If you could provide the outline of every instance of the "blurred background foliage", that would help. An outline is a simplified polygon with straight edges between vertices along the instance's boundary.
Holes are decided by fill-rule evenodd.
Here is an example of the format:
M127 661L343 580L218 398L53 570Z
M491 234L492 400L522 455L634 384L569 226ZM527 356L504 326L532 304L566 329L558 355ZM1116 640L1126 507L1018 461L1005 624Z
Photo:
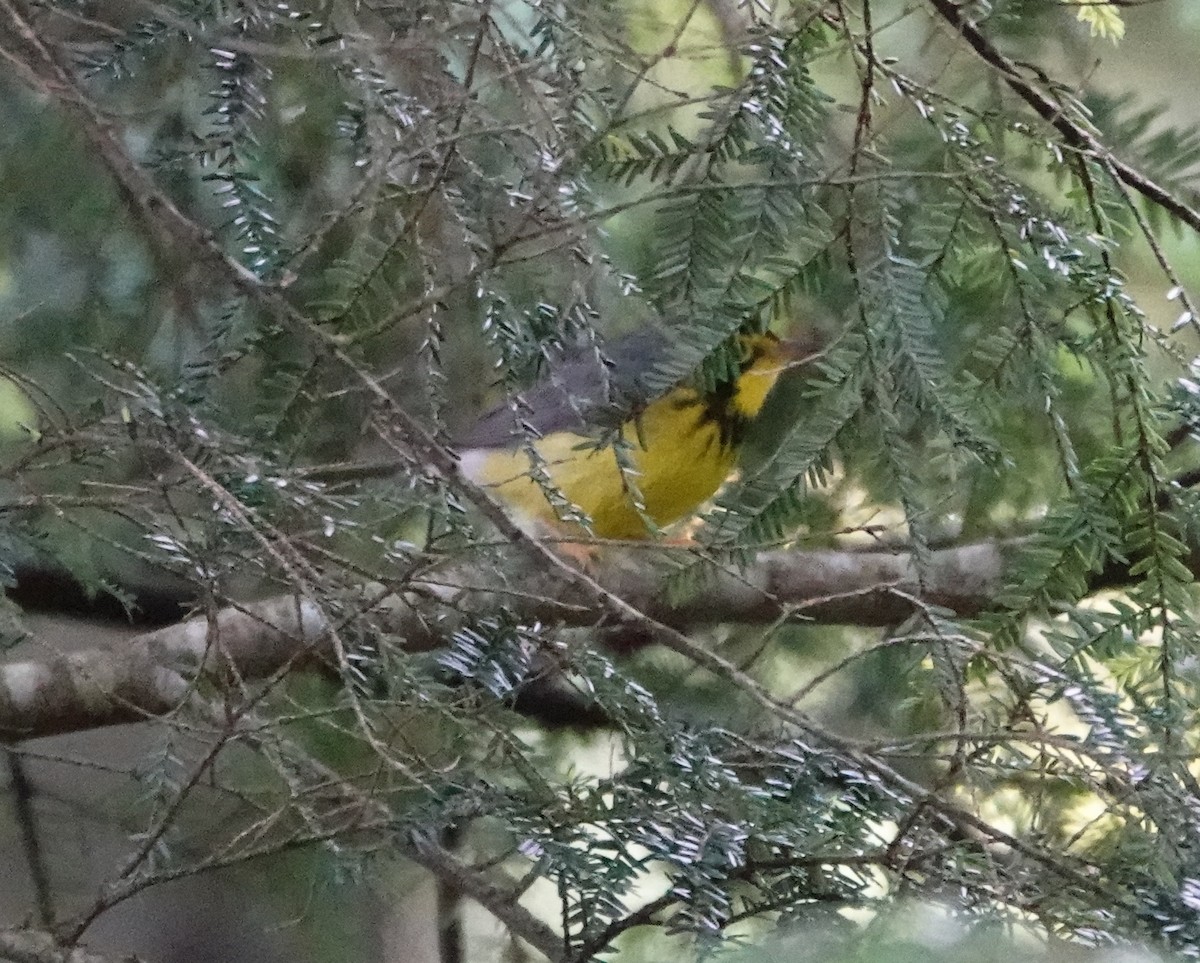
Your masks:
M1198 237L1032 116L927 2L448 2L27 0L16 5L93 100L131 158L235 260L321 326L391 397L444 439L543 374L564 352L669 321L679 343L657 378L712 378L728 364L732 334L747 327L815 331L831 348L820 370L783 383L758 427L739 481L707 508L694 553L675 563L674 592L702 592L711 566L744 563L761 547L912 547L918 554L983 538L1028 538L1003 599L977 620L927 608L887 630L846 625L717 626L704 638L782 697L813 683L801 705L816 720L1051 856L1049 863L944 826L913 799L764 712L760 702L672 653L649 649L620 658L504 608L456 622L447 653L410 655L366 618L347 624L358 674L339 681L300 679L267 700L273 742L223 764L212 796L183 778L204 736L155 733L154 765L135 764L106 816L124 831L181 795L198 795L153 871L173 874L246 818L242 802L280 808L305 753L349 774L383 766L363 710L422 777L379 776L401 834L461 828L471 856L531 873L530 905L571 931L574 950L629 961L711 950L725 933L758 941L841 914L855 925L924 912L898 898L912 894L1056 947L1146 941L1197 956L1196 636L1190 559L1195 497L1171 485L1196 465L1186 429L1195 417L1195 318L1181 317L1200 268ZM11 23L0 28L0 274L0 436L5 464L2 542L14 559L51 558L93 589L168 574L205 594L255 595L295 587L296 571L263 550L263 536L289 540L313 590L336 612L365 578L397 585L448 557L507 564L494 535L427 466L401 458L392 478L331 482L312 466L396 459L362 380L188 249L149 232L52 85L17 68L37 60ZM1199 161L1194 58L1200 14L1188 0L1126 5L977 0L961 7L1073 120L1190 205ZM313 909L366 873L399 905L412 875L334 840L308 869L265 872L249 884L298 907L296 927L329 936L330 914ZM546 641L564 642L563 667L617 722L607 732L548 732L511 712L507 702ZM406 958L396 947L302 938L307 959ZM467 960L523 959L514 943L471 915ZM659 886L675 887L652 929L620 937L628 911ZM1096 573L1133 560L1133 587L1096 589ZM947 948L945 959L993 959L993 936ZM729 959L817 959L789 942ZM930 957L865 941L845 959Z

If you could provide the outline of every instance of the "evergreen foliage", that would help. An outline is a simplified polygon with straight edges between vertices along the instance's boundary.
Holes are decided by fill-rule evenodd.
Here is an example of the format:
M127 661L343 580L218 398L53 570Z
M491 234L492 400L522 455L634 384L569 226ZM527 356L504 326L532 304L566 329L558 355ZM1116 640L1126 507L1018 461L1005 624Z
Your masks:
M453 835L461 862L551 929L561 961L697 958L798 928L884 920L924 900L973 928L999 922L1038 941L1151 947L1200 957L1197 568L1200 507L1194 463L1200 405L1188 271L1200 140L1139 91L1107 96L1054 82L1062 53L1107 51L1126 26L1119 4L842 0L734 3L182 0L135 4L0 0L0 54L27 67L0 76L0 360L5 493L0 538L9 567L49 558L96 592L149 568L186 584L209 615L231 601L289 591L319 607L336 629L337 664L317 683L298 664L258 682L201 683L187 709L156 722L162 738L136 775L128 859L102 893L63 896L78 935L112 906L159 882L305 845L356 879L365 853L410 856ZM667 558L669 600L680 605L752 570L765 551L911 552L917 590L875 587L910 611L884 630L783 605L774 624L668 628L603 608L590 626L562 615L518 563L529 553L435 457L487 402L507 402L537 482L563 518L588 525L540 463L521 391L580 353L604 366L612 339L647 326L669 332L670 349L645 380L658 393L684 380L710 391L736 373L745 331L816 332L824 354L775 395L738 477L702 513L693 544ZM935 596L946 552L983 540L1005 546L1004 587L976 611L949 611ZM543 683L605 717L601 731L550 733L518 712ZM89 116L163 194L148 208L88 137ZM417 653L370 596L398 593L443 645ZM196 844L187 830L208 804L229 818ZM1171 292L1179 319L1149 316L1145 293ZM155 217L170 204L199 228L200 242ZM604 436L637 498L629 443ZM392 477L365 480L348 469L384 457ZM60 94L55 63L76 83L85 107ZM995 70L987 51L1020 59L1015 75ZM347 820L351 800L367 797L372 816ZM1041 116L1021 84L1056 106Z

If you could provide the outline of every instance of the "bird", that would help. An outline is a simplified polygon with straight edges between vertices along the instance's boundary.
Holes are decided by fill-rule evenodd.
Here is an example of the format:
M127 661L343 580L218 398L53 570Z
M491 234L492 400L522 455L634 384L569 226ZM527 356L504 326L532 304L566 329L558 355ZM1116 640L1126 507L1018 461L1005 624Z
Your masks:
M785 340L770 332L745 332L735 337L738 362L735 377L704 387L687 378L656 394L647 387L647 376L656 369L673 344L670 336L658 328L614 339L597 352L565 362L512 403L502 403L489 410L455 440L461 469L466 477L495 496L516 524L537 537L560 535L566 540L643 540L657 536L667 526L695 513L733 473L748 429L782 372L815 357L811 339Z

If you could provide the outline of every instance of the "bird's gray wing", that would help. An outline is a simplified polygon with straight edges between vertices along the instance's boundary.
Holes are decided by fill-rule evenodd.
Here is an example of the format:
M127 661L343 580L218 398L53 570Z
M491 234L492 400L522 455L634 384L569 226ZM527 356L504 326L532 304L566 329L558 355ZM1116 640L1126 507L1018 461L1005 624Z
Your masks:
M593 352L556 365L545 380L518 395L520 401L515 411L511 402L502 402L483 414L474 424L455 439L461 449L510 448L532 434L536 437L562 431L589 433L605 427L614 427L651 399L641 379L661 358L669 343L665 334L652 330L631 334L604 345L599 357Z

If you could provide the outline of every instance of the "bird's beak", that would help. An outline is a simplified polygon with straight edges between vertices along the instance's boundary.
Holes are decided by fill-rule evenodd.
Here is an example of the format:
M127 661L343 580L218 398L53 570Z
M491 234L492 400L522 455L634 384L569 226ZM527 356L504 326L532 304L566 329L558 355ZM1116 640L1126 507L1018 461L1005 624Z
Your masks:
M790 338L780 340L777 347L786 369L801 367L821 357L824 353L824 348L822 342L815 334L807 333Z

